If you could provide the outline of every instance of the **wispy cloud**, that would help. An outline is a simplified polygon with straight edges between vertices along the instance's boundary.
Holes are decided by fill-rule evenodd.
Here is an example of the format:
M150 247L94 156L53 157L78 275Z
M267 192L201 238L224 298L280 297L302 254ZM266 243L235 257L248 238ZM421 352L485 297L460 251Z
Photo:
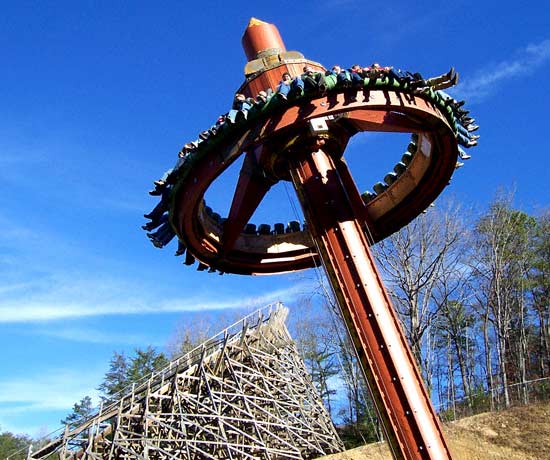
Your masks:
M20 243L24 242L28 244L31 243L35 243L39 240L39 236L29 227L16 222L10 217L0 214L0 225L2 229L2 234L0 238L0 242L5 242L5 245L14 246L14 243Z
M127 198L127 194L123 196L101 196L97 204L98 207L107 208L120 211L127 212L130 214L134 214L137 218L141 216L147 209L143 206L142 200L134 199L136 200L131 200Z
M206 300L202 298L174 299L159 301L154 301L143 296L129 297L128 292L114 286L112 291L107 289L92 298L85 298L81 295L76 295L77 291L88 292L83 285L80 289L73 285L75 294L61 295L59 291L55 290L38 295L31 299L22 298L0 302L0 323L29 323L100 316L127 315L139 315L235 309L258 307L280 300L288 302L298 297L312 288L311 283L299 283L292 286L265 292L260 295L244 297L240 295L232 298L221 300Z
M33 334L37 334L63 340L75 342L85 343L117 345L134 346L141 346L145 343L154 347L161 347L165 345L165 341L161 341L157 338L141 334L126 334L119 331L109 333L96 328L86 327L57 327L53 328L49 327L46 327L33 330Z
M26 145L24 140L20 138L18 145L5 145L5 138L0 145L1 156L0 154L0 179L5 183L19 183L26 180L29 170L29 165L33 164L33 169L40 171L47 162L45 157L33 147Z
M0 215L0 227L2 231L0 235L0 246L3 251L0 272L4 268L8 268L11 275L15 272L21 272L28 273L43 263L50 265L54 259L61 257L66 260L70 257L82 257L83 249L70 238L62 236L56 229L40 223L33 225L28 222L15 219L4 211ZM0 277L0 287L4 287L1 282L5 279Z
M67 409L86 395L91 394L95 395L97 391L89 383L99 381L99 377L94 375L92 380L89 375L83 376L81 372L62 370L57 370L45 375L34 376L23 379L17 379L5 381L0 381L0 404L10 406L7 408L2 406L1 413L17 413L23 408L31 407L35 410Z
M461 98L466 98L471 101L476 101L481 100L495 91L508 80L521 78L533 74L542 66L550 60L550 39L547 39L537 44L531 44L518 51L513 58L493 64L489 67L482 69L471 78L466 80L458 85L455 92L459 94Z
M57 369L53 369L47 373L0 380L0 422L2 428L15 432L24 432L30 434L37 434L45 429L38 420L47 415L51 415L52 411L58 411L62 414L68 412L75 402L79 401L86 395L91 396L94 404L99 402L98 391L94 388L95 382L99 381L102 375L102 371ZM28 424L30 414L34 414L33 419L38 423L34 426L18 426L18 419L25 418L24 424Z

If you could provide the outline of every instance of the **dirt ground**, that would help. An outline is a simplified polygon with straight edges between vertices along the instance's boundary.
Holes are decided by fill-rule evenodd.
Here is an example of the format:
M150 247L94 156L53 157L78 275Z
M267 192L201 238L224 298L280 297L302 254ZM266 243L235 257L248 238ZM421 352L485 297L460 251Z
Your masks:
M550 460L550 402L522 407L518 407L505 411L494 413L485 413L470 417L446 424L444 428L453 460ZM393 460L385 443L362 446L339 454L321 457L326 460Z

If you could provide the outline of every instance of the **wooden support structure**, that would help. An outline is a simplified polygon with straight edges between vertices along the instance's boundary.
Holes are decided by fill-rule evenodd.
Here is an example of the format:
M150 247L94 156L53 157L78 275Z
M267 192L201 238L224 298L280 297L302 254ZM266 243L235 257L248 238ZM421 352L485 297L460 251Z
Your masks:
M57 452L66 460L88 459L92 460L220 460L271 460L278 459L303 460L341 451L343 446L312 382L285 325L287 310L280 304L255 313L221 332L198 347L132 387L130 391L112 400L91 418L68 430L56 440L29 455L29 460L42 460Z

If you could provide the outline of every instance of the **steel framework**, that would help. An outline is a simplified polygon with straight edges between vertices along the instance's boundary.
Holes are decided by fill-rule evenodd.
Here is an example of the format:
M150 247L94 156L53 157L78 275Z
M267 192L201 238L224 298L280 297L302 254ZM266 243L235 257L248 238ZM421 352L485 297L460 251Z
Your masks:
M166 368L133 386L132 390L118 399L107 401L95 415L72 429L67 428L62 436L29 456L34 459L43 459L57 453L61 460L74 460L82 458L93 460L246 459L307 459L341 451L343 446L310 378L285 325L288 310L278 303L274 308L260 310L221 332L192 351L172 362Z

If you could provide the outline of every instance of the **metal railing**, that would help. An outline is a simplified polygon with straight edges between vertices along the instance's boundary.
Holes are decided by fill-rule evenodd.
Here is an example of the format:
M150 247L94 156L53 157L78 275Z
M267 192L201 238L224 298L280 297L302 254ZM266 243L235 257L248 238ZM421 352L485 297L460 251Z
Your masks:
M550 377L545 377L508 385L507 387L499 386L492 389L486 389L472 392L469 396L450 400L436 406L436 410L443 421L452 421L484 412L504 410L511 407L518 406L544 401L550 401ZM508 395L508 404L506 403L505 392L505 388L507 389Z

